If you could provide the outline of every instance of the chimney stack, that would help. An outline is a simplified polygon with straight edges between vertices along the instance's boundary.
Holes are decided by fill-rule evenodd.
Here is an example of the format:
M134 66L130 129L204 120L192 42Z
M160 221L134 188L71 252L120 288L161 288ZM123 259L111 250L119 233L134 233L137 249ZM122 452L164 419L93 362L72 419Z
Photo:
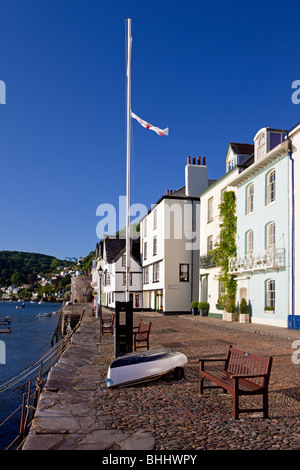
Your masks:
M193 158L193 165L190 164L191 160L191 156L187 156L187 164L185 168L185 192L186 196L191 197L198 197L208 186L208 169L206 165L206 158L202 156L202 166L201 163L201 158L200 156ZM195 163L197 158L197 164Z

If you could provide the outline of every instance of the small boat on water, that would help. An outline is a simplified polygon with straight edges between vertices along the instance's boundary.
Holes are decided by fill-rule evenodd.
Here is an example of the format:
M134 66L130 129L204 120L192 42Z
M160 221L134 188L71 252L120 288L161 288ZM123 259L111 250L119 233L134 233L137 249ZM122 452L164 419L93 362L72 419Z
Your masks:
M25 307L25 303L23 302L21 306L16 306L16 309L24 309Z
M0 317L0 325L2 322L11 323L11 316L6 316L4 317Z
M106 386L109 388L120 386L127 386L136 384L157 379L162 376L171 372L173 372L174 377L178 379L182 378L184 374L184 370L182 366L188 362L187 358L183 353L172 350L168 348L162 348L164 349L151 350L129 353L119 357L114 360L109 367L106 382Z
M48 317L52 316L52 312L43 312L45 313L40 313L36 316L41 317Z
M5 329L0 329L0 333L11 333L11 328L9 327Z

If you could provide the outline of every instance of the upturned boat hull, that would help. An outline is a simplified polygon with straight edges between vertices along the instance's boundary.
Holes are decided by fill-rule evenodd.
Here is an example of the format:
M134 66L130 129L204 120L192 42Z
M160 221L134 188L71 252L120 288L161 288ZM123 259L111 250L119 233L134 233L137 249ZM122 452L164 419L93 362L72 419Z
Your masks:
M187 358L183 353L164 348L165 349L150 350L139 352L129 353L115 359L111 364L108 370L106 382L107 387L110 388L121 386L127 386L149 381L154 380L168 373L173 371L175 379L182 378L184 373L182 366L188 362Z

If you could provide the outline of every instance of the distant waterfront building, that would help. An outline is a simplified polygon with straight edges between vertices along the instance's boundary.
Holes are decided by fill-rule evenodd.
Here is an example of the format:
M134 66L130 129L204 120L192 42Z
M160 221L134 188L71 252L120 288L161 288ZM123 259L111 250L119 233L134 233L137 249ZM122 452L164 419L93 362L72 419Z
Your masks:
M75 276L71 278L71 300L75 303L84 303L91 302L92 300L92 295L93 289L91 285L92 276L88 275L83 275L81 276Z
M92 268L92 284L98 300L98 304L100 304L100 289L101 291L101 304L115 310L117 300L125 303L126 295L126 242L125 238L106 236L97 246L95 252L95 258ZM129 281L129 301L132 301L134 310L140 310L143 306L142 283L142 269L140 259L139 239L131 241L131 251ZM101 280L100 286L99 270L100 266L102 271Z

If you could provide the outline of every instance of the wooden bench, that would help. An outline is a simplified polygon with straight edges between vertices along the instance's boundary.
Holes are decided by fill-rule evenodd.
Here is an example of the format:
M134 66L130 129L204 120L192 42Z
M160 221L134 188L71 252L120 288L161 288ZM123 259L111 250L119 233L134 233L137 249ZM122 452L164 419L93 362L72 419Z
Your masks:
M140 319L138 327L134 327L133 330L137 330L138 331L133 331L133 350L136 351L136 350L141 348L145 348L149 349L149 339L151 326L151 322L145 322L141 319Z
M109 319L106 319L102 318L100 322L101 324L101 330L102 334L109 333L109 334L113 334L113 328L114 324L115 314L113 313Z
M199 394L203 394L203 388L222 388L225 393L230 392L233 397L233 415L234 419L239 419L239 413L250 412L263 412L263 417L268 418L268 387L273 357L264 357L247 353L241 350L235 348L230 345L225 359L199 359L200 363ZM262 395L263 403L262 408L243 409L239 408L239 397L243 395ZM224 368L218 368L214 367L210 369L205 369L205 362L211 362L215 363L220 361L224 361ZM204 378L218 385L214 386L204 386Z

